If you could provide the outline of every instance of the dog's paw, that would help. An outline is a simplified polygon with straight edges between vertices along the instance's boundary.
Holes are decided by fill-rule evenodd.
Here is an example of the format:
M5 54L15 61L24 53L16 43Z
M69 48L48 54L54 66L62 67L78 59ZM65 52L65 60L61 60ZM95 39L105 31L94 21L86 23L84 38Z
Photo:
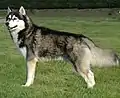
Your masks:
M93 89L93 88L95 84L94 80L93 82L88 84L87 87L88 88Z

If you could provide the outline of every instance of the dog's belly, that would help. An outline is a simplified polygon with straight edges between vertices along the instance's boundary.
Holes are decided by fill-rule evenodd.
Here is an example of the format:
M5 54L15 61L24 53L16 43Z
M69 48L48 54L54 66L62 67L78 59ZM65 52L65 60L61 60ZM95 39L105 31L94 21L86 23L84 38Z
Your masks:
M39 60L44 62L49 61L55 60L56 61L63 61L63 57L59 57L61 56L53 58L49 57L40 57Z

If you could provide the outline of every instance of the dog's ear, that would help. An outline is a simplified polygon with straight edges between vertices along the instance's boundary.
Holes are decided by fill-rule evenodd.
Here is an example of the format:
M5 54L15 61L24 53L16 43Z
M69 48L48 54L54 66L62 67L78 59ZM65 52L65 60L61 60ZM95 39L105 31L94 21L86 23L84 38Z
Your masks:
M23 15L26 15L26 12L23 6L21 6L19 10L19 13Z
M8 15L12 10L11 11L10 7L8 7L7 11Z

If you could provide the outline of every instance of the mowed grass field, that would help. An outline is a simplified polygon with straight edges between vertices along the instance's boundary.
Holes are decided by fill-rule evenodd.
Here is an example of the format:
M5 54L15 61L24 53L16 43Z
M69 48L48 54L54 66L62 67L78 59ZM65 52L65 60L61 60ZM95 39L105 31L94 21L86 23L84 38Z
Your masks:
M35 81L33 85L29 87L25 87L27 88L21 86L24 82L25 84L26 74L26 68L24 58L20 55L12 41L6 28L3 22L1 22L0 25L0 98L120 98L120 67L104 68L92 68L92 69L95 74L96 86L92 89L88 89L86 88L86 84L81 76L77 75L72 72L72 66L68 63L61 61L59 61L39 62L37 67ZM33 15L29 13L30 17L32 18L34 23L54 29L63 31L67 31L73 33L83 34L91 38L99 47L112 49L118 53L119 55L120 53L120 19L119 15L113 15L109 16L107 12L101 11L96 12L94 11L76 11L72 10L64 11L58 11L54 10L54 11L45 10L36 13ZM1 17L5 18L5 14L1 14L0 13Z

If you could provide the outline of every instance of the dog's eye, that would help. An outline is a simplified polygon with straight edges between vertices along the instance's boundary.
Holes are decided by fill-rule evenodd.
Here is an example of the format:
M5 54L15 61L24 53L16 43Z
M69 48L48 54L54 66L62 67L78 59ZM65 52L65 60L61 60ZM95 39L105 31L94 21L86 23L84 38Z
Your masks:
M13 20L17 20L17 18L13 18Z

